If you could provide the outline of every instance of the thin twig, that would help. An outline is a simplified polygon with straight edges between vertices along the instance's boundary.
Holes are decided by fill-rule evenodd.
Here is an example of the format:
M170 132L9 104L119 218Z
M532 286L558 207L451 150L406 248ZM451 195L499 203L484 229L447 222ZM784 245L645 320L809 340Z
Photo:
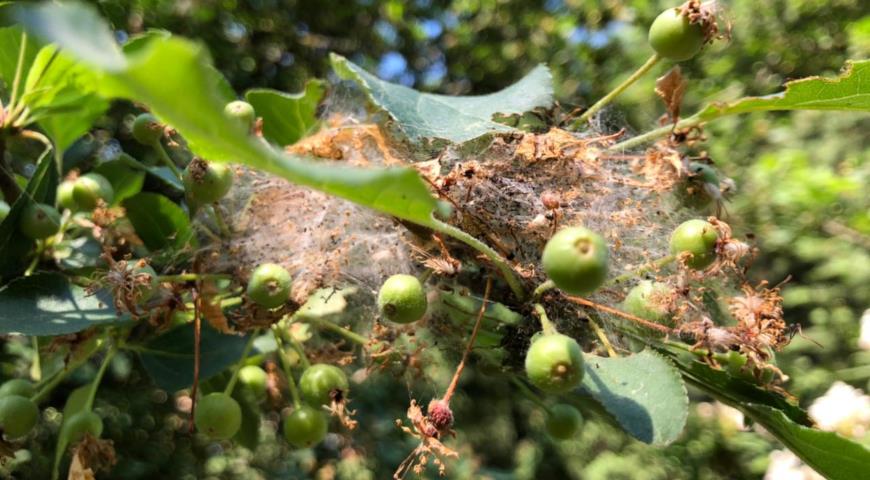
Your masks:
M484 313L486 309L486 305L491 291L492 281L490 276L487 279L483 301L478 312L471 336L451 382L442 399L445 404L449 404L451 398L455 391L462 372L475 342Z
M673 330L667 327L621 311L617 309L588 300L581 297L571 296L566 296L565 298L572 302L589 307L627 319L643 326L649 328L668 334L673 333Z

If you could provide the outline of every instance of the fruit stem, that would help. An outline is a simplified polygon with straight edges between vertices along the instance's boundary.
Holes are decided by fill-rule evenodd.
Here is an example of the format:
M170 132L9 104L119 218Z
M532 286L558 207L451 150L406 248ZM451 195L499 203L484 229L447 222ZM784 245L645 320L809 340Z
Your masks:
M368 339L367 338L352 331L335 324L335 323L319 318L302 317L301 320L309 323L319 328L331 331L340 335L351 341L360 345L364 345L368 343Z
M537 287L534 291L532 295L532 301L536 302L540 300L541 296L546 292L552 289L556 288L555 282L549 279L548 279Z
M291 333L289 340L292 347L296 350L300 357L300 361L305 369L309 368L311 366L310 362L305 353L303 347L299 341L294 338Z
M35 381L39 382L42 378L42 374L41 361L39 350L39 340L38 336L32 336L31 341L32 347L34 351L33 354L33 360L30 371L31 373L31 378Z
M548 413L550 412L550 407L533 391L522 381L515 376L511 376L511 381L518 389L521 393L531 401L542 408Z
M38 403L45 399L46 396L69 375L90 359L90 354L70 364L53 374L49 377L44 379L38 391L34 395L31 400Z
M607 148L607 151L623 151L632 149L643 144L665 136L677 129L682 129L694 127L700 125L703 121L700 116L700 112L692 116L682 120L674 124L658 128L613 145Z
M226 222L225 221L223 215L217 205L218 204L212 204L209 209L210 213L218 227L221 237L225 238L230 237L231 233Z
M439 232L449 235L486 255L496 266L502 274L505 280L518 300L522 301L526 298L526 293L524 289L511 266L507 262L501 255L486 244L458 228L433 218L432 223L428 226Z
M542 328L542 330L545 335L549 335L558 333L553 323L550 321L544 308L540 303L535 303L533 306L535 312L539 317Z
M39 262L45 249L45 240L41 239L36 241L36 248L33 259L25 271L23 275L26 277L32 275L34 271L39 264Z
M619 356L613 347L608 338L603 330L593 318L589 315L588 321L594 332L599 339L605 347L608 353L608 356L614 358Z
M487 281L484 294L483 300L479 309L471 335L461 360L456 370L449 386L445 392L442 401L447 405L449 405L450 400L455 391L466 363L477 337L483 316L486 310L486 306L491 291L492 283L491 277L487 277Z
M172 159L168 154L162 145L158 138L152 145L161 160L173 173L176 177L180 179L182 178L182 174Z
M95 377L92 382L91 388L89 392L87 400L84 407L84 411L91 411L92 409L98 388L104 374L110 362L118 350L117 345L113 343L113 344L108 351Z
M287 360L285 353L282 339L277 327L273 325L272 329L273 335L278 347L278 356L284 373L287 380L289 390L293 401L294 407L295 409L301 408L302 403L292 372L291 368Z
M678 257L674 255L668 255L668 256L661 258L643 266L637 270L623 274L612 279L605 283L605 287L614 285L644 274L648 272L665 266L674 262Z
M630 76L611 91L599 100L583 113L576 121L572 123L571 128L575 130L580 128L591 119L593 115L599 111L655 66L662 58L657 54L653 54L649 59Z
M208 279L215 280L232 280L232 275L228 274L207 274L185 273L187 274L163 275L158 276L158 282L183 283Z
M258 330L254 329L251 333L238 362L235 367L233 374L224 391L226 395L230 396L238 379L239 373L242 367L245 366L246 360L253 347L255 338L258 334Z
M427 268L418 276L418 279L421 285L425 285L426 281L430 278L433 272L431 269Z

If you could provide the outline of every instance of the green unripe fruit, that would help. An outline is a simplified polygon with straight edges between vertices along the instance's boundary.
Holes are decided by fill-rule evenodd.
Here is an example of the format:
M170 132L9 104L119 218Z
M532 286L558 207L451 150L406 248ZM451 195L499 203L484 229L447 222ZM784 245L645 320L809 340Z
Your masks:
M149 265L142 260L131 262L132 267L130 268L131 275L135 280L134 291L136 295L136 300L141 303L150 299L156 292L159 286L158 276L155 270Z
M305 370L300 379L299 385L305 399L309 403L315 406L330 405L333 399L338 400L345 398L349 389L348 381L344 371L335 366L326 364L315 364Z
M0 385L0 398L11 395L16 395L29 398L35 394L35 388L32 382L22 379L12 379Z
M34 428L38 421L39 417L39 409L33 401L23 396L17 395L9 395L0 398L0 428L4 434L13 439L22 437L28 434Z
M45 239L55 234L59 231L61 221L59 212L53 207L49 205L38 203L32 203L26 206L21 216L19 225L22 233L28 237L35 240Z
M65 419L61 429L60 436L70 444L77 442L87 434L99 438L103 431L103 422L100 416L92 411L80 411Z
M226 164L210 163L200 159L193 159L184 170L182 178L186 193L190 199L200 204L210 204L218 201L228 193L233 183L233 172Z
M90 211L94 209L97 205L99 200L103 200L106 204L110 204L114 197L114 191L110 182L102 175L95 173L88 173L79 177L75 180L72 193L73 199L79 210Z
M224 440L233 437L241 427L242 415L240 406L233 398L226 394L219 392L208 394L200 399L196 406L196 411L194 421L197 430L216 440Z
M525 366L526 374L531 383L547 393L565 393L579 386L582 381L584 373L584 363L582 351L579 345L573 338L558 333L541 336L532 343L525 357Z
M267 308L275 308L285 303L288 299L291 289L292 279L290 273L278 264L267 263L259 266L254 270L249 280L247 287L247 294L250 299L260 306Z
M669 8L660 14L653 22L649 30L649 43L659 56L674 61L683 61L692 58L701 50L705 41L702 25L691 23L688 17L681 14L679 8Z
M8 215L11 209L10 205L4 201L0 200L0 222L2 222Z
M268 375L266 371L260 367L255 365L247 365L240 369L238 378L240 383L257 397L263 397L266 393L268 382Z
M697 219L692 219L681 224L674 231L670 240L670 252L676 255L687 253L692 254L686 261L686 265L693 269L702 270L714 262L716 258L716 246L718 239L718 233L715 227L708 222Z
M630 290L623 303L624 310L629 313L636 316L653 322L662 323L669 323L671 298L673 290L668 285L663 283L644 280Z
M74 195L75 181L71 180L65 180L58 185L56 192L56 201L59 206L66 209L75 211L79 208L75 200Z
M283 431L285 440L293 446L297 448L309 448L321 442L326 436L328 432L328 424L326 416L318 409L306 405L296 409L284 418Z
M252 105L245 101L237 100L227 104L224 109L224 113L227 118L238 121L241 124L247 129L251 129L253 126L256 118L255 115L255 111Z
M545 272L558 288L570 294L579 295L587 294L593 291L603 283L607 275L609 254L605 240L598 234L583 227L569 227L561 230L551 237L547 243L542 254L542 264Z
M573 406L566 404L556 404L551 407L548 413L545 426L547 431L550 436L556 439L561 440L569 439L576 434L582 424L583 419L581 413Z
M144 145L151 146L158 142L163 135L164 131L164 126L152 115L148 113L144 113L137 116L133 122L132 131L133 137L140 143Z
M388 278L380 288L378 296L378 306L381 313L385 318L393 322L405 324L418 321L425 315L428 305L426 294L422 285L416 277L404 274L396 274Z

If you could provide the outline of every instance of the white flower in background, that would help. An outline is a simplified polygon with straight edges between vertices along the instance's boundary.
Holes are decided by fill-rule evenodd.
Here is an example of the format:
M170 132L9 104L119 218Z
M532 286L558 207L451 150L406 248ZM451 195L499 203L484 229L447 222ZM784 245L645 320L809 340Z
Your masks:
M865 350L870 350L870 309L866 309L863 314L860 321L860 331L858 343L859 347Z
M824 478L809 467L802 463L800 459L788 450L775 450L769 454L770 463L764 477L764 480L824 480Z
M808 409L809 414L818 424L819 428L829 431L835 431L846 437L862 438L870 427L870 398L861 391L861 390L839 381L834 383L824 395L816 400Z

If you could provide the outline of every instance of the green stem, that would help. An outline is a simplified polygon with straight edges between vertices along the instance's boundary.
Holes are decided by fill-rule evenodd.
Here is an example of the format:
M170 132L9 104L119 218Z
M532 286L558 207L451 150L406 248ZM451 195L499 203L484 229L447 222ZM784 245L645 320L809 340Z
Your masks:
M496 266L499 270L507 283L518 300L522 301L526 298L526 293L524 289L512 268L502 256L486 244L458 228L440 221L433 219L432 225L428 225L435 230L448 235L462 242L486 255Z
M46 245L45 240L40 239L36 241L36 249L34 253L34 257L24 273L25 277L32 275L34 271L39 264Z
M201 280L231 280L233 277L229 274L206 274L186 273L188 274L164 275L158 276L158 282L182 283Z
M605 347L608 353L609 357L614 358L619 356L611 344L604 331L603 330L594 319L592 314L587 319L591 327L596 335Z
M425 284L426 282L431 276L433 272L431 269L427 268L418 276L418 280L421 284Z
M93 406L97 391L105 372L112 359L117 352L117 347L114 343L108 351L92 383L85 406L83 411L91 411Z
M615 285L644 274L652 270L655 270L674 262L678 257L674 255L670 255L654 261L634 271L626 273L616 277L606 282L604 286L610 286Z
M653 54L647 61L630 76L611 91L599 100L583 113L576 121L572 123L571 128L576 130L582 127L594 115L634 83L656 65L662 59L657 54Z
M213 219L218 227L222 237L225 238L229 237L231 234L222 214L216 204L210 206L209 210Z
M613 145L607 148L608 151L622 151L629 150L646 143L668 135L676 129L683 129L697 126L704 122L699 113L688 118L681 120L674 125L668 125L634 137L619 143Z
M168 154L162 145L162 144L158 138L152 145L155 150L163 163L172 171L174 175L180 179L182 178L182 174L172 159Z
M544 308L541 304L535 303L533 306L535 312L539 317L542 328L542 330L545 335L549 335L558 333L553 323L550 321Z
M532 301L538 301L544 293L552 289L556 288L555 282L549 279L548 279L537 287L534 291L532 295Z
M308 369L311 365L304 351L304 348L299 341L293 338L291 334L289 340L291 345L294 349L299 354L301 363L305 369Z
M39 350L39 340L37 336L32 336L31 338L32 348L34 349L33 358L33 362L31 366L31 378L35 381L39 382L42 378L42 374L41 361Z
M280 333L276 327L272 327L272 331L278 347L278 354L280 362L288 384L288 389L290 392L293 402L295 408L300 408L302 404L300 395L293 377L292 371L286 357L282 339Z
M328 330L338 334L355 343L361 345L365 345L369 342L367 338L352 331L342 327L330 321L318 318L313 318L301 317L300 320L310 323L321 329Z
M259 331L255 330L251 332L250 337L246 345L234 370L233 374L224 391L225 395L231 395L237 381L241 369L245 364L245 362L253 347L255 339Z
M524 396L543 409L548 413L550 413L550 407L533 391L522 381L515 376L511 376L511 381L517 388L520 392Z

